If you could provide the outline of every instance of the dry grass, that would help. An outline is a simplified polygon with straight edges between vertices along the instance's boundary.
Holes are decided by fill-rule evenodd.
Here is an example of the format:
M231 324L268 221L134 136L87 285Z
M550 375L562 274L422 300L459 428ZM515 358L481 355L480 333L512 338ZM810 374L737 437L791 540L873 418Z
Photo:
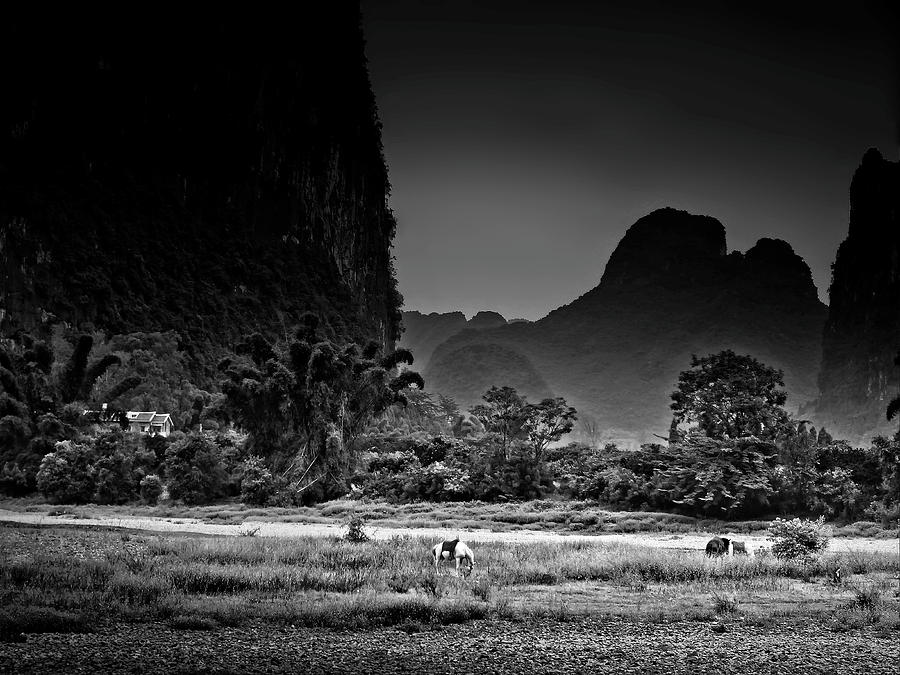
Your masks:
M880 553L831 554L814 564L783 562L767 557L708 559L700 552L645 548L616 543L573 541L530 543L488 542L476 546L477 570L468 580L435 572L429 559L430 541L411 536L355 544L335 538L277 538L174 535L137 536L105 531L0 528L0 538L18 535L16 547L3 546L0 564L0 634L56 629L65 622L83 631L103 620L166 621L177 627L215 628L262 620L272 623L335 627L405 625L410 628L488 617L520 618L546 616L560 619L584 614L630 616L654 622L685 618L708 621L716 616L760 622L848 614L870 623L896 622L899 556ZM66 543L80 542L89 555L75 557L46 544L49 532L63 533ZM832 581L836 566L846 571L839 584Z

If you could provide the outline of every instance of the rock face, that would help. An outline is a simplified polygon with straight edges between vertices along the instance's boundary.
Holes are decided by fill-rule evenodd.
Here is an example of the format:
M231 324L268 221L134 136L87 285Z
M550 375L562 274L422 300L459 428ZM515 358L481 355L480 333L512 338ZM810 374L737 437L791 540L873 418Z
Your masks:
M679 372L689 367L691 354L703 355L727 349L750 354L767 364L784 370L789 409L816 397L821 351L821 332L828 309L819 301L808 266L784 241L762 239L746 253L728 253L724 227L716 219L663 208L640 219L629 229L611 257L598 287L535 323L515 323L488 330L458 333L437 348L424 374L430 389L440 391L452 385L457 400L463 407L476 403L486 387L484 371L467 370L467 350L484 349L488 344L506 348L505 361L532 364L533 371L492 369L491 383L499 386L526 379L520 388L527 393L546 391L563 396L584 415L594 417L610 438L635 442L655 440L652 433L666 434L670 420L669 399Z
M896 431L896 424L887 423L885 412L890 399L897 395L900 377L893 360L900 349L900 163L885 160L877 150L871 149L866 152L851 182L849 232L837 252L829 294L829 312L823 335L822 365L819 380L821 396L807 414L834 431L833 435L857 442L867 442L876 434L889 435Z
M480 330L506 325L506 319L497 312L481 311L468 320L462 312L432 313L426 314L416 311L403 311L402 315L403 331L400 341L401 346L411 350L415 359L415 368L421 371L426 367L436 347L449 338L464 330Z
M186 350L207 370L219 352L253 329L282 335L304 310L319 312L334 333L391 344L399 332L399 299L388 253L396 224L385 202L389 187L374 99L367 74L358 8L349 3L307 3L286 14L229 10L144 13L138 22L124 12L84 9L34 16L8 15L0 27L0 79L4 84L4 105L0 107L0 313L3 331L34 330L51 317L116 333L176 329Z

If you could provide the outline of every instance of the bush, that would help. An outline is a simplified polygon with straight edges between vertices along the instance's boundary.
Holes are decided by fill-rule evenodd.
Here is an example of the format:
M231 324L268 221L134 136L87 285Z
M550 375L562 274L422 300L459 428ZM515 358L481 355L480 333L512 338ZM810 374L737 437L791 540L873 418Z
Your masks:
M163 487L161 480L156 474L150 474L143 477L140 482L140 494L143 501L150 505L155 505L162 493Z
M275 493L276 483L271 473L265 465L263 459L257 456L251 456L242 463L240 491L241 501L247 504L263 506L267 504Z
M61 441L56 444L54 452L46 454L40 464L36 478L38 489L53 503L87 503L94 494L93 470L92 463L94 458L93 451L89 446L75 443L71 441Z
M356 543L362 543L370 541L370 536L363 530L364 518L358 515L352 515L348 523L348 530L345 539L348 541Z
M770 527L770 538L773 542L771 549L774 556L782 560L801 559L809 559L823 552L827 548L831 533L825 527L824 517L820 517L814 521L796 518L792 520L784 520L778 517Z
M186 436L167 448L165 466L170 496L174 499L180 499L186 504L196 504L209 503L223 494L227 477L227 473L222 464L219 449L210 439L200 433L194 433Z

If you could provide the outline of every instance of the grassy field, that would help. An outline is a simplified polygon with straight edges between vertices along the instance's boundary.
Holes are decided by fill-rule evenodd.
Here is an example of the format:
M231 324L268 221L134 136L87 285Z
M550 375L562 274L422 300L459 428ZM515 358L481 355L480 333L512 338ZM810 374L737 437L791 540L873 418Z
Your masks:
M870 624L888 630L898 628L900 555L877 553L831 554L812 564L779 561L769 557L708 559L700 552L653 549L614 543L564 542L525 544L486 541L476 547L477 566L469 578L459 578L443 570L436 573L428 558L430 542L413 536L355 544L336 538L293 539L130 533L103 528L0 526L0 633L9 639L26 632L88 631L103 622L164 622L176 628L211 629L257 621L283 625L352 628L398 625L414 632L425 627L491 617L523 621L536 617L624 616L655 622L687 618L699 621L745 622L757 625L797 620L825 622L837 631Z
M732 532L749 534L766 532L770 524L769 520L727 521L700 519L676 514L655 512L610 511L593 502L546 500L497 504L481 502L417 503L399 504L353 500L336 500L308 507L280 508L275 507L255 508L236 502L194 507L179 505L66 506L50 505L33 498L1 500L0 507L11 510L44 513L66 513L78 517L143 516L167 518L191 518L211 523L239 525L254 521L294 523L343 524L353 515L362 517L368 525L385 528L445 528L452 530L488 529L497 532L527 530L592 534L649 532L654 533ZM862 521L833 527L834 537L898 538L898 529L885 529L875 522Z

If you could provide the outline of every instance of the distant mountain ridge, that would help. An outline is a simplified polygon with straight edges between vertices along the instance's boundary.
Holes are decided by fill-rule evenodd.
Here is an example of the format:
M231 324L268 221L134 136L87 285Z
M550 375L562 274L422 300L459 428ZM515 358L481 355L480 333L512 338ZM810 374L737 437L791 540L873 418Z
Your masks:
M429 389L453 394L463 408L477 402L487 383L500 385L518 382L518 388L533 398L551 393L564 396L585 416L594 417L613 439L643 442L666 432L670 420L669 397L680 371L688 368L691 354L702 355L726 349L751 354L767 364L784 370L791 410L817 396L817 380L821 354L821 333L828 309L819 301L809 268L785 241L763 238L746 253L728 252L724 226L716 219L667 208L652 212L632 225L612 254L598 286L537 322L508 324L479 331L458 332L436 347L423 372ZM502 353L506 367L485 368L483 354Z
M465 329L480 330L506 325L507 321L501 314L491 311L480 311L468 321L462 311L443 313L433 312L426 315L418 311L403 311L402 316L403 331L399 345L411 350L415 358L415 368L421 371L426 367L436 346Z

